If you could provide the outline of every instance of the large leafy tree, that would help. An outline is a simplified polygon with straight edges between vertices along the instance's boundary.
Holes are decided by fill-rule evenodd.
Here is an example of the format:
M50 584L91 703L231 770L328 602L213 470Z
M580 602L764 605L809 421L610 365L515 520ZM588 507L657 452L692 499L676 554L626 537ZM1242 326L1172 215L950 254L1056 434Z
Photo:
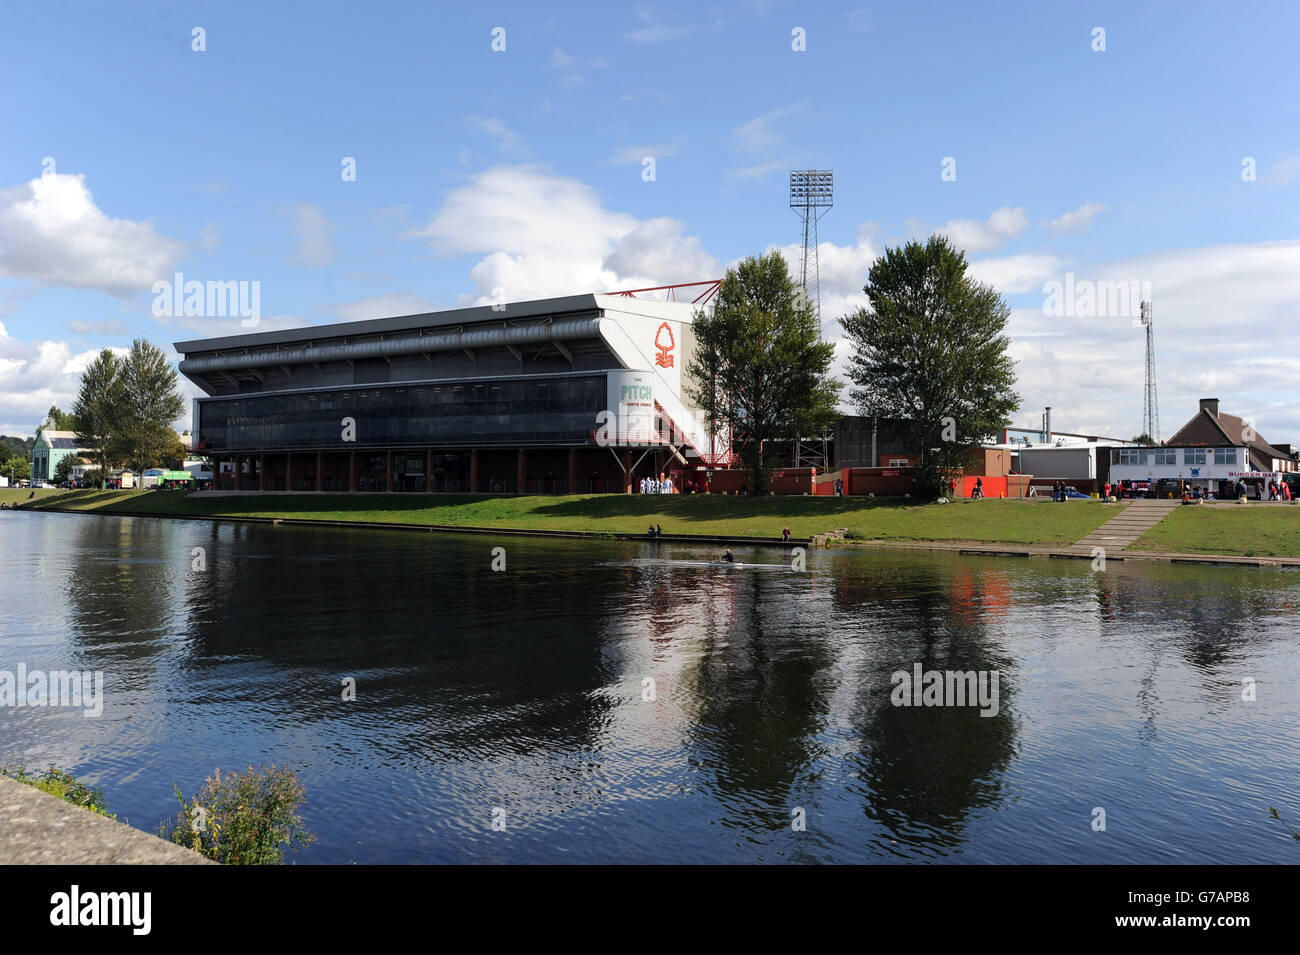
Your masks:
M101 472L106 474L108 469L110 445L117 431L117 424L121 412L122 392L120 380L121 361L111 349L103 349L91 362L82 375L79 392L72 410L77 422L77 440L79 445L93 450Z
M185 403L177 390L178 374L162 350L144 339L136 339L122 360L117 382L119 400L110 443L110 453L130 466L138 473L175 455L178 440L171 424L184 413Z
M713 314L698 312L694 319L695 352L686 370L688 396L703 412L713 433L725 426L751 475L751 486L756 493L763 485L766 456L772 443L822 431L834 420L840 383L828 375L834 346L821 341L814 310L790 276L784 258L774 250L762 256L747 258L727 273L719 289Z
M937 234L923 244L916 241L888 250L872 265L864 291L870 303L840 321L853 350L849 362L850 398L862 415L903 418L910 443L920 456L918 491L923 494L939 494L944 472L965 462L978 443L993 437L1019 407L1013 361L1006 352L1010 341L1004 332L1011 311L995 290L968 277L965 255Z

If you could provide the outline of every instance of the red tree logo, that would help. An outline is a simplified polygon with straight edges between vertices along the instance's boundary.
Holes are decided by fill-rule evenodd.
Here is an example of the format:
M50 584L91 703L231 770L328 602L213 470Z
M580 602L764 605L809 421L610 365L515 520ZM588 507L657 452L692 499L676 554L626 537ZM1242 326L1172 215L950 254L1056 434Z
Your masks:
M670 325L665 321L659 327L656 334L654 343L658 353L655 360L657 366L666 368L674 366L674 357L670 354L675 345L675 340ZM666 332L666 345L663 339Z

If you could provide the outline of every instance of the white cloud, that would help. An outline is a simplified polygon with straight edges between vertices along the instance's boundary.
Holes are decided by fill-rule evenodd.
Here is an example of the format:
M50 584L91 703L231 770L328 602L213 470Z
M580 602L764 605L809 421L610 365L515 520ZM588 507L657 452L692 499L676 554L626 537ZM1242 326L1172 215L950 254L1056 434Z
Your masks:
M74 353L66 342L53 340L22 341L11 336L4 326L0 324L0 407L5 418L0 424L0 433L31 435L43 421L50 406L57 405L67 411L74 403L80 382L80 375L99 350L92 350Z
M1044 282L1050 279L1059 277L1063 264L1062 260L1052 255L1018 254L1008 256L978 260L970 263L969 274L978 281L992 286L1004 295L1014 295L1040 291Z
M293 230L298 243L293 262L312 268L320 268L330 265L335 259L337 254L332 239L333 226L320 206L313 203L302 202L295 205L293 212L294 225Z
M1105 205L1095 202L1088 202L1075 209L1068 211L1046 223L1045 228L1050 232L1061 234L1081 232L1086 230L1090 227L1092 218L1096 215L1107 210Z
M1024 208L1005 206L995 210L984 222L968 219L953 219L936 231L946 235L955 247L970 252L978 252L994 248L1019 235L1029 224Z
M702 281L721 277L721 265L716 258L703 249L697 237L683 236L684 224L671 218L662 217L642 222L620 240L618 246L604 261L604 268L617 276L620 283L633 287L646 287L654 285Z
M408 235L428 240L434 248L447 253L466 253L484 256L469 270L478 293L461 297L455 305L494 302L496 288L506 302L588 291L609 291L632 285L655 285L717 277L717 261L700 247L699 239L683 236L684 225L666 217L644 221L605 208L594 190L575 179L554 175L532 166L490 168L450 194L425 228Z
M776 109L747 121L733 128L731 135L736 147L744 151L760 151L783 145L785 137L771 128L774 121L798 112L801 107L791 106Z
M121 297L149 287L160 277L168 275L185 246L180 241L157 234L150 223L109 217L95 205L83 176L52 173L0 192L0 276L33 279L46 284L101 290Z

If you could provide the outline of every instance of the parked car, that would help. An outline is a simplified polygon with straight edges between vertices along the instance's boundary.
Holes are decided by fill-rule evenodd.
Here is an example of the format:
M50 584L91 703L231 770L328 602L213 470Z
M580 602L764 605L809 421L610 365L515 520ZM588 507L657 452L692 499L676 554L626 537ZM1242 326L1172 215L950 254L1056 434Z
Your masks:
M1090 495L1080 492L1073 486L1066 486L1064 489L1066 498L1069 499L1075 498L1084 499L1089 499Z

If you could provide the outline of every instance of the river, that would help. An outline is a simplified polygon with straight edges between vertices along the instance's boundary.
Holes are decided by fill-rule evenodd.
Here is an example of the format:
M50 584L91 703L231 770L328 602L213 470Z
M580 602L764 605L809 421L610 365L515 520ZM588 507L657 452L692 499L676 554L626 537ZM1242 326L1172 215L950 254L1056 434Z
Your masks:
M172 784L193 795L211 771L274 763L294 768L308 790L303 816L318 840L288 858L297 863L586 862L1286 863L1300 861L1300 847L1266 811L1273 804L1300 830L1300 655L1297 651L1300 570L1128 563L979 557L897 550L813 551L804 570L755 571L670 564L708 557L697 547L639 542L549 540L17 512L1 513L0 671L94 670L103 674L103 714L68 707L0 705L0 762L37 770L53 764L104 790L109 810L147 832L177 811ZM899 676L924 671L973 671L998 693L993 705L900 705ZM780 550L737 548L740 561L789 562Z

